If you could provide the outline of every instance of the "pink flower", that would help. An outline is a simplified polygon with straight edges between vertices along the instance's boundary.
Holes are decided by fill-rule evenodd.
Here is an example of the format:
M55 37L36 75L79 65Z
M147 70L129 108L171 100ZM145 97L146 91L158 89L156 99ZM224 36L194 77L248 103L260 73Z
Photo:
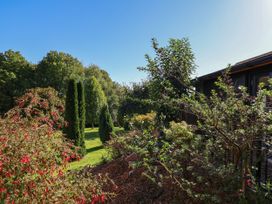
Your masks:
M20 161L21 163L26 164L30 162L30 157L27 155L26 155L22 157Z

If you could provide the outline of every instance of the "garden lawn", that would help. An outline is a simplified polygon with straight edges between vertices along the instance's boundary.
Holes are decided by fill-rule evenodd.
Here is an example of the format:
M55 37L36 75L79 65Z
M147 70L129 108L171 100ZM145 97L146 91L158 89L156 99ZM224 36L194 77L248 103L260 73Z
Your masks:
M85 166L88 165L95 166L103 162L104 159L108 159L109 157L108 151L105 149L100 139L98 132L98 128L86 128L85 131L85 139L86 151L86 155L79 161L77 161L70 163L68 169L71 170L76 169L80 169ZM119 131L123 129L120 128L114 128L115 131Z

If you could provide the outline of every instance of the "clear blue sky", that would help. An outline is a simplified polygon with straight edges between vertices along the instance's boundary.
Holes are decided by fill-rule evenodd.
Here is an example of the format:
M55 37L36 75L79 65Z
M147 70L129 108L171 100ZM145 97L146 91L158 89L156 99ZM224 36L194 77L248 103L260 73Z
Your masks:
M67 52L78 58L84 65L95 64L108 71L112 78L119 82L126 82L139 81L146 76L140 72L135 68L145 65L144 53L152 54L150 39L153 37L157 38L161 45L166 45L169 38L176 38L189 37L197 62L197 76L225 67L228 63L234 63L272 50L272 0L136 0L0 0L0 17L1 21L0 32L0 52L11 49L20 51L30 62L37 63L49 50L54 50Z

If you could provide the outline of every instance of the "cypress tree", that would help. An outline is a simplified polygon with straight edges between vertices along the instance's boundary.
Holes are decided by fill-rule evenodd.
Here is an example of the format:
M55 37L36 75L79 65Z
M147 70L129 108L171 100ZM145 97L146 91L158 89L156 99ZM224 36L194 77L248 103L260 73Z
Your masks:
M100 116L99 119L99 135L102 142L104 143L110 139L110 136L113 131L113 124L111 116L109 112L108 106L106 105L104 105L101 110Z
M79 124L80 134L80 138L81 154L84 155L86 151L85 142L85 111L86 113L85 105L85 101L84 86L82 82L83 81L81 81L77 83L78 101L78 106Z
M93 127L99 124L99 117L101 110L102 107L107 104L107 100L102 88L100 84L97 79L93 76L92 77L88 79L85 81L86 85L86 91L85 89L86 97L86 102L87 100L86 109L86 124L91 126Z
M73 140L75 145L78 146L80 145L80 131L79 126L78 107L78 98L77 85L75 80L74 79L70 79L68 83L68 87L66 97L65 116L65 121L69 123L68 124L66 128L64 130L64 134L65 132L67 138Z

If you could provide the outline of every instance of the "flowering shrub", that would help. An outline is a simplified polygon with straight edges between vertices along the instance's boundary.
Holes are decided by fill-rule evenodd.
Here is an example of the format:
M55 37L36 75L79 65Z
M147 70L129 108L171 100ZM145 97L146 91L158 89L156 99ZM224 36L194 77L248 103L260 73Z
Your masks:
M56 131L53 126L50 125L49 118L41 124L39 120L28 119L27 117L23 118L17 115L9 115L9 117L0 120L0 202L9 203L41 203L93 203L102 202L107 194L104 194L101 189L106 180L102 177L96 177L91 175L82 175L75 172L73 173L65 172L66 165L70 160L80 158L74 152L72 143L65 140L60 131ZM11 113L16 110L10 110Z
M72 144L64 140L60 132L53 131L48 125L43 125L39 126L38 123L24 119L16 120L6 119L0 121L0 182L0 200L8 202L16 201L20 203L27 202L41 203L45 201L50 202L60 202L68 200L80 200L91 201L93 195L102 195L101 185L105 182L105 178L96 178L92 175L84 176L73 173L69 174L65 172L65 166L70 159L75 159L79 157L70 149Z
M43 124L47 124L55 129L61 129L64 124L64 108L63 101L58 97L58 93L55 89L48 87L50 88L38 88L30 89L22 96L18 98L16 102L16 106L12 109L5 115L8 117L23 117L29 119L34 119L39 122Z

